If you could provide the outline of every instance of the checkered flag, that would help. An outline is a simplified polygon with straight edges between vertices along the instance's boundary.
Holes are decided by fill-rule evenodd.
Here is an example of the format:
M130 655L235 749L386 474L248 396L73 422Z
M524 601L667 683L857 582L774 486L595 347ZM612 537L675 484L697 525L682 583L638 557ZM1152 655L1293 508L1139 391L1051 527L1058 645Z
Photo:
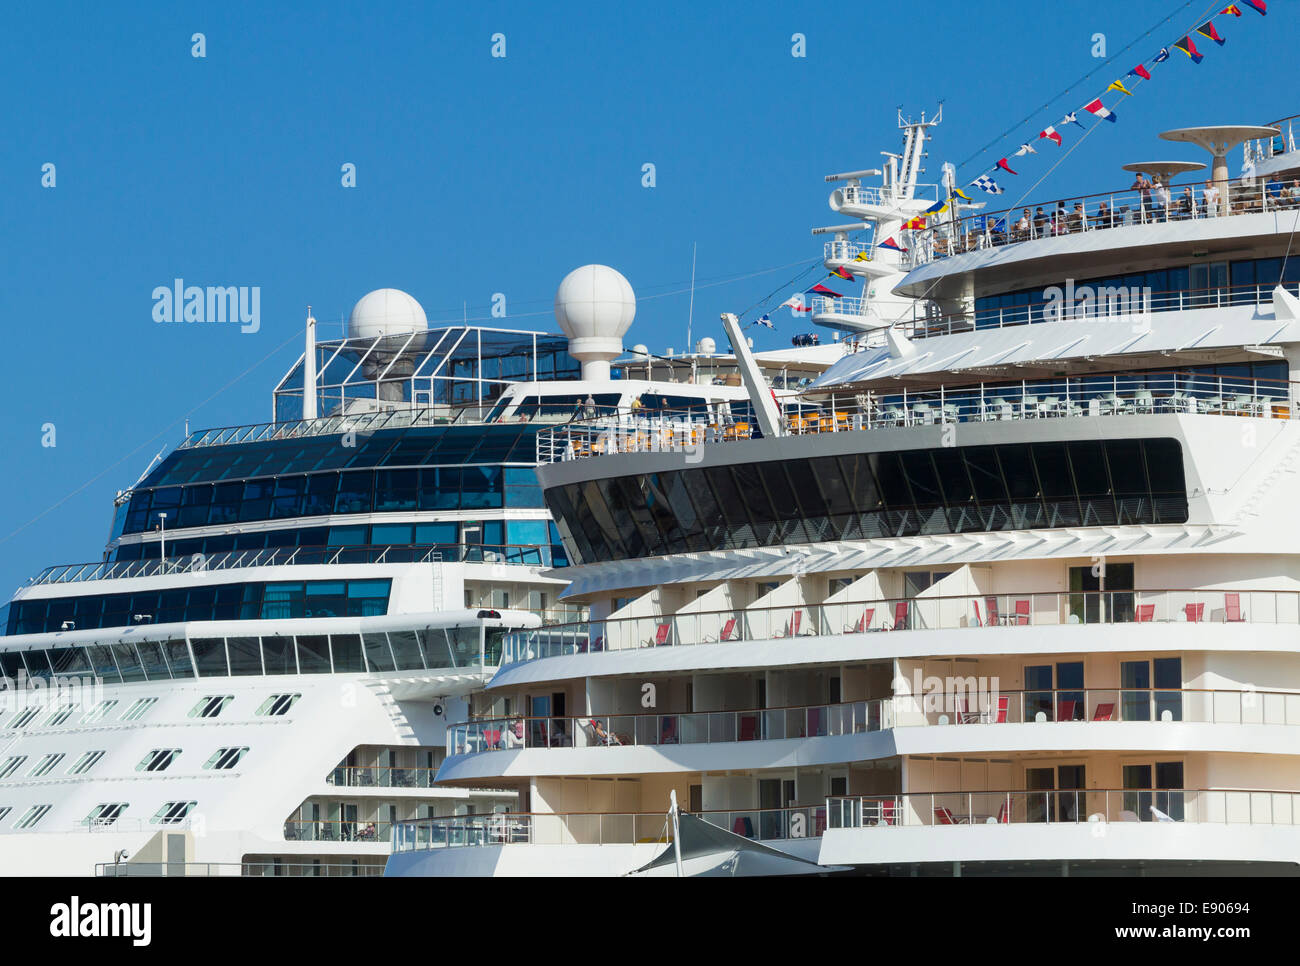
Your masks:
M991 194L1001 194L1004 190L992 179L986 175L982 175L970 183L971 185Z

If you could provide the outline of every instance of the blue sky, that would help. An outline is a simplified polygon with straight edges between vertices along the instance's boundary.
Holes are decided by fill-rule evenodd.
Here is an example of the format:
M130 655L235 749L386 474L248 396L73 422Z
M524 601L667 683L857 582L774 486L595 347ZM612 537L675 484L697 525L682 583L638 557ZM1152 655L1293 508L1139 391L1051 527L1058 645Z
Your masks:
M823 174L877 164L880 150L898 150L896 111L945 110L927 164L933 181L943 161L962 162L1005 129L1015 129L961 170L966 180L1178 36L1210 5L1116 0L909 4L661 3L291 4L32 4L8 12L0 49L6 135L1 157L0 314L9 324L2 439L10 470L0 480L0 588L7 592L48 563L98 559L108 534L113 492L131 485L157 450L179 442L187 415L195 428L267 420L272 386L298 355L305 306L311 303L327 337L365 291L389 285L415 294L433 322L487 315L493 292L506 294L510 326L554 329L550 298L566 271L593 260L619 267L642 298L628 343L684 347L687 296L647 297L687 286L694 242L701 285L815 258L821 251L808 229L832 221ZM1120 163L1160 156L1197 158L1196 149L1157 141L1158 130L1198 123L1260 123L1300 111L1291 70L1297 15L1291 0L1271 0L1269 17L1217 18L1227 46L1201 40L1205 62L1195 67L1178 53L1117 108L1121 121L1084 142L1032 196L1044 200L1127 185ZM261 328L153 323L151 291L179 276L192 284L261 287ZM718 313L747 307L799 271L794 267L696 291L695 333L721 336ZM1099 32L1112 56L1171 12L1175 17L1109 66L1091 55ZM784 310L758 347L782 346L799 329ZM1021 188L1055 161L1050 145L1026 165ZM356 164L357 188L341 187L341 164ZM506 58L491 57L492 34L506 35ZM656 164L656 187L641 187L643 163ZM206 58L191 56L193 33L206 35ZM806 35L806 57L792 57L792 34ZM45 163L56 164L56 187L40 185ZM42 426L53 423L56 446L42 447Z

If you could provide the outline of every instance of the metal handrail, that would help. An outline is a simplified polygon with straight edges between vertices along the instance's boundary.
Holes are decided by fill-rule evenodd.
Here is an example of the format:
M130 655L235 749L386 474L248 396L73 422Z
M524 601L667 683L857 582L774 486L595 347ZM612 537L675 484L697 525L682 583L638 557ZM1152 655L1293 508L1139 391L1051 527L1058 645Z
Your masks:
M1263 213L1300 207L1300 198L1280 198L1267 189L1282 182L1257 182L1248 178L1214 183L1219 199L1207 201L1202 181L1166 185L1167 202L1163 192L1131 188L1029 203L944 221L913 233L911 256L917 266L954 255L1026 241L1139 225ZM1012 223L1027 207L1030 211L1030 224L1021 228ZM1190 205L1184 205L1183 192L1190 187ZM1045 218L1035 221L1036 209L1043 208Z
M891 427L1054 417L1073 418L1117 415L1190 414L1300 419L1300 385L1286 381L1263 378L1240 379L1192 372L1164 371L1091 374L1009 382L942 384L934 388L915 390L905 386L894 392L876 394L871 383L862 381L783 401L782 416L786 433L857 431ZM537 434L537 460L544 464L625 453L695 452L700 446L756 438L760 430L753 421L724 414L691 410L664 410L652 416L622 411L615 415L575 421Z
M502 665L548 657L669 646L688 646L916 630L941 630L1117 624L1277 624L1300 625L1300 591L1194 588L1122 590L1118 591L1034 591L880 598L817 604L807 603L622 617L554 625L507 634L503 646Z
M28 585L38 585L176 574L266 566L307 565L331 565L351 563L405 563L480 562L551 566L552 554L550 545L484 545L458 544L307 546L234 550L211 555L201 553L169 557L164 560L154 558L53 565L28 581Z
M1096 824L1122 822L1270 825L1300 825L1300 792L1277 790L1204 789L1169 788L1090 789L1000 790L952 792L916 792L866 796L834 797L827 798L828 828L888 828L1051 823L1060 824Z
M395 823L393 838L393 852L401 852L459 847L528 844L623 844L671 842L671 830L662 811L656 812L563 812L553 813L497 812L488 814L437 818ZM770 840L821 836L827 825L829 811L823 803L767 809L760 808L698 811L689 813L716 826L748 838Z
M905 695L836 704L717 711L609 713L574 716L512 716L483 718L447 725L447 756L509 750L709 744L810 738L869 733L897 728L962 725L1051 724L1127 722L1221 724L1300 725L1300 692L1260 691L1255 689L1091 688L999 691L994 680L992 688L973 682L935 694Z
M1081 319L1129 319L1151 313L1269 304L1276 286L1257 283L1163 290L1146 293L1125 287L1106 286L1088 281L1075 281L1078 289L1091 288L1095 294L1109 294L1105 301L1096 298L1086 311L1075 307L1060 314L1060 320ZM913 305L911 317L898 320L898 328L909 338L914 340L982 329L1002 328L1056 321L1048 318L1045 309L1056 304L1047 300L992 309L966 309L945 315L927 315ZM850 295L837 299L818 297L812 300L813 315L830 314L866 316L870 300ZM1300 283L1279 283L1287 291L1300 292ZM869 339L862 347L870 349L876 345ZM1124 288L1123 298L1114 292L1114 288Z

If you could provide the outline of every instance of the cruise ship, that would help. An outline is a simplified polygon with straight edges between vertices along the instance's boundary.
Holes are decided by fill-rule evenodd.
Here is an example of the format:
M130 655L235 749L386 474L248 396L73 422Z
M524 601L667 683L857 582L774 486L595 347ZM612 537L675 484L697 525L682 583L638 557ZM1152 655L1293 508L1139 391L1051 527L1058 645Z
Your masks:
M606 266L583 266L565 277L555 298L562 334L465 325L431 327L417 300L393 288L370 292L352 307L345 339L320 341L309 311L302 356L274 388L270 423L197 430L155 461L115 498L111 536L98 560L47 567L11 596L0 629L0 871L59 875L380 875L398 823L519 810L517 792L487 783L444 787L434 783L447 746L446 726L472 712L467 700L494 675L511 632L585 621L586 605L559 599L567 556L535 475L539 433L572 420L639 410L659 425L678 425L677 412L708 413L730 439L751 436L750 402L734 359L705 339L687 353L623 352L637 302L626 277ZM825 373L847 350L835 342L760 354L768 390L787 397Z
M1300 159L1290 118L1270 124L1183 128L1160 136L1181 146L1181 160L1114 164L1114 191L1043 198L1003 211L939 184L947 209L914 228L925 123L903 125L909 148L882 170L832 175L831 208L862 223L827 227L826 265L861 276L876 295L814 302L814 319L857 334L856 348L791 400L764 393L735 316L723 316L754 408L749 434L722 433L707 413L664 427L626 413L602 414L540 432L538 477L568 560L562 602L588 612L584 620L508 633L500 667L448 731L438 785L515 793L517 810L397 825L389 875L648 875L847 874L903 876L1295 874L1300 868L1300 562L1295 492L1300 456L1300 316ZM1230 176L1228 157L1242 157L1242 177Z

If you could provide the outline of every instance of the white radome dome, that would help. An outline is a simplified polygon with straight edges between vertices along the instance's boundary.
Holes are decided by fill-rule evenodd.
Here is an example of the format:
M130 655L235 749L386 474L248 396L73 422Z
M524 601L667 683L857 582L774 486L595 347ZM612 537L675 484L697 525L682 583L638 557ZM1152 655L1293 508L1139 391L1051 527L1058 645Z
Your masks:
M592 264L573 269L560 283L555 296L554 311L558 323L569 339L585 339L594 338L621 339L630 327L636 312L636 299L631 285L621 273L608 266Z
M416 299L401 290L384 288L367 293L354 306L349 317L348 338L371 338L425 331L428 327L427 318L423 309Z

